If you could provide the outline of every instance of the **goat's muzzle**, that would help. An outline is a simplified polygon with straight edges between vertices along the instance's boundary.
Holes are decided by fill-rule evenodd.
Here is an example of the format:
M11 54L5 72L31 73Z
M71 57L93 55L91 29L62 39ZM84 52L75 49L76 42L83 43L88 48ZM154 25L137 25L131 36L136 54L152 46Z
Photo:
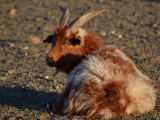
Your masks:
M54 57L51 57L47 56L46 59L47 65L51 67L55 67L55 62L53 58Z

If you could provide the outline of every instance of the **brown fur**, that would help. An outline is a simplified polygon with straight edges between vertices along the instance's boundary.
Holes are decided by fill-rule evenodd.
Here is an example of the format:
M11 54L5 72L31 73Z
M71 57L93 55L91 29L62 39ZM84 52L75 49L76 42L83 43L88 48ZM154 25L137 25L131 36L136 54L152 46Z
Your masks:
M117 49L119 48L115 47L111 49L104 49L100 51L99 50L97 51L93 51L92 54L94 55L98 55L101 60L103 60L110 59L113 63L118 64L121 68L122 73L123 71L123 75L131 73L134 74L136 74L135 70L136 68L135 69L135 64L133 62L129 61L125 61L122 57L115 53L114 52L115 50L119 50ZM107 50L109 53L106 53ZM116 55L118 56L114 56L114 54Z
M113 115L117 116L118 115L124 115L125 113L126 108L128 104L130 104L131 101L129 96L126 95L125 90L124 81L121 81L117 82L112 82L108 84L103 85L101 89L96 87L96 85L95 84L91 82L85 83L82 87L82 89L84 92L92 95L92 97L89 102L94 105L96 105L96 106L92 108L92 109L88 111L86 117L87 119L91 119L99 117L100 116L96 116L96 115L98 112L99 111L107 109L110 109ZM124 98L126 104L124 106L119 102L121 98ZM95 111L95 113L90 113L93 111Z
M98 85L93 81L89 81L85 83L84 83L81 88L83 92L81 94L79 98L77 98L76 99L75 94L80 86L73 87L75 88L74 91L69 99L70 103L74 104L72 106L68 105L65 114L74 115L79 115L81 116L86 115L86 117L84 118L89 119L101 118L104 116L99 115L98 112L107 109L109 109L113 116L121 115L125 115L126 114L125 112L127 105L129 105L131 101L129 96L125 93L125 90L124 81L114 82L112 82L108 84L103 85L102 88L97 87ZM93 106L89 109L84 110L86 111L81 112L81 108L79 111L78 108L79 106L80 108L80 102L76 102L79 101L85 101L83 100L88 100L88 104L90 104ZM125 105L123 105L120 103L120 99L124 97ZM76 106L78 107L75 107ZM71 108L68 108L69 107Z

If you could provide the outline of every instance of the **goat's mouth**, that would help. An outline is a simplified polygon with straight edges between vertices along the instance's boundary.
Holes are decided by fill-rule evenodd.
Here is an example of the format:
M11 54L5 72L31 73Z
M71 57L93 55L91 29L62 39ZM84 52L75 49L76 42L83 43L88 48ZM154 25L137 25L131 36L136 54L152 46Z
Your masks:
M52 67L56 67L56 62L55 61L48 58L46 58L46 62L48 66Z
M56 68L60 66L57 62L47 62L47 65L50 67L55 67Z
M55 64L48 62L47 61L47 65L51 67L55 67Z

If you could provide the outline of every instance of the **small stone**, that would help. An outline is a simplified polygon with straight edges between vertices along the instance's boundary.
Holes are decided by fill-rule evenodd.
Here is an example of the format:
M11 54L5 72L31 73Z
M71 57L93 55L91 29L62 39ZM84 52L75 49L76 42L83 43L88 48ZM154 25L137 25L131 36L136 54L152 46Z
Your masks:
M57 84L55 88L58 92L59 89L59 86Z
M7 120L16 120L16 118L14 117L10 118Z
M22 50L28 50L29 47L28 46L24 46L26 47L22 48Z
M48 90L50 91L48 92L52 92L56 91L52 88Z
M10 8L9 14L11 15L15 15L16 13L16 9L12 8L11 10Z
M13 74L17 71L13 69L12 70L8 70L8 71L9 74Z
M106 32L105 31L101 31L98 33L102 36L106 36Z
M142 39L141 41L142 43L146 43L148 41L146 39Z
M118 37L118 38L122 38L123 36L119 34Z
M157 57L155 58L150 58L150 60L153 60L151 61L156 60L158 61L160 59Z
M13 43L9 43L9 46L12 47L16 44Z
M45 75L47 76L44 76L45 79L49 79L49 76Z
M59 94L61 91L58 85L56 85L55 89Z
M8 72L7 74L6 72L5 76L9 76Z
M7 77L0 77L1 82L2 81L6 81L7 79Z
M28 56L28 53L25 53L25 56Z
M36 18L33 20L38 21L42 21L42 18Z
M40 38L36 36L32 35L28 38L28 42L31 43L33 43L38 44L36 43L41 43Z
M114 34L115 34L115 31L112 31L109 33Z
M158 28L158 24L154 23L156 24L153 24L154 29L155 28Z

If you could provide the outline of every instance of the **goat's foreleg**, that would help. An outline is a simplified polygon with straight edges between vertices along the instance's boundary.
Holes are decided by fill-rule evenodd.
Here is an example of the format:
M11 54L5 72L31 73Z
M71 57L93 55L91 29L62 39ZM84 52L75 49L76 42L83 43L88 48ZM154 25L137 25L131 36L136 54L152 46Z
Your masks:
M55 106L56 110L57 110L62 113L63 111L64 104L63 106L63 104L66 99L68 96L70 92L72 85L72 83L68 83L68 85L67 83L64 89L61 93L57 101L58 102L51 102L47 104L48 109L50 109L50 110L54 108Z

